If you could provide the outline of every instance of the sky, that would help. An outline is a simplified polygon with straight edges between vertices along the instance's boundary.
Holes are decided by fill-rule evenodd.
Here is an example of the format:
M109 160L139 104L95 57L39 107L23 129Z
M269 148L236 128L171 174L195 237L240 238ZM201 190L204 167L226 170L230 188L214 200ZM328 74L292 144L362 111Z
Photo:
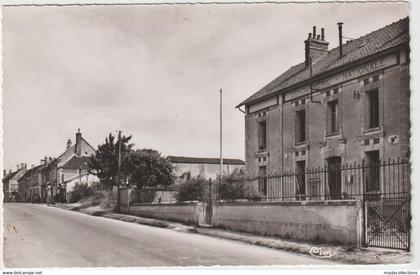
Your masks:
M410 6L405 3L326 3L320 4L270 4L144 5L38 6L3 7L3 92L3 127L4 169L15 169L17 163L38 164L44 156L56 157L64 151L68 138L75 142L75 134L79 127L84 138L95 147L104 142L106 135L120 129L127 135L132 135L135 148L153 148L165 155L219 157L219 90L223 87L223 157L244 159L245 144L244 115L235 106L292 66L304 60L304 41L314 25L319 29L323 26L330 50L338 45L337 22L343 22L343 36L356 38L408 16Z

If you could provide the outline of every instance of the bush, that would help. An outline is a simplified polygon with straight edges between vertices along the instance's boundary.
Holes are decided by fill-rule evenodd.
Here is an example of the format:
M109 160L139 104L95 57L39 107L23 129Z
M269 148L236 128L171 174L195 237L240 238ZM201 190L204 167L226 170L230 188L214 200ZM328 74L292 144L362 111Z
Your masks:
M209 181L207 180L203 177L201 176L197 176L199 177L190 178L188 179L183 183L179 185L179 189L177 194L176 195L177 202L202 200L208 196L208 191L207 189L209 185Z
M83 198L90 196L92 193L92 191L90 187L86 184L76 184L73 190L73 191L70 192L70 200L69 198L70 203L74 203L77 202Z
M253 201L261 200L262 196L254 187L251 181L247 181L243 170L238 170L240 171L235 171L229 175L225 176L219 184L219 188L218 195L219 199L231 201L232 200L241 199L245 199Z

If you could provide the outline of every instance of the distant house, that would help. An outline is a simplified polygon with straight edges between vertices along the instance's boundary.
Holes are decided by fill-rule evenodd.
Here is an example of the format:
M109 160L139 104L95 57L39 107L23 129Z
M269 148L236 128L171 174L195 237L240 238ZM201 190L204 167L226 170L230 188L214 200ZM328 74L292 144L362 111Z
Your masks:
M199 158L195 157L173 156L168 156L168 160L174 165L175 171L175 183L179 183L185 180L188 176L195 177L199 175L209 179L215 179L219 176L220 172L220 158ZM238 171L244 168L245 162L239 159L233 159L223 158L223 175L229 174L235 171Z
M26 170L26 164L21 163L23 164L17 166L17 170L13 172L10 169L8 173L4 169L3 173L3 181L2 179L3 184L4 200L6 202L10 202L19 201L19 189L18 180L25 174Z
M66 150L48 165L46 173L46 183L48 187L48 201L52 201L52 198L58 198L61 194L62 199L68 201L70 197L70 192L73 191L74 187L77 183L90 183L99 181L95 176L88 174L87 170L89 157L95 154L95 150L82 136L79 129L76 135L76 140L73 146L71 139L68 140L66 146Z
M45 186L43 183L42 174L42 170L44 167L44 163L37 166L33 166L24 173L20 179L18 179L19 197L19 201L24 202L32 202L35 200L39 200L39 202L45 202L46 192Z

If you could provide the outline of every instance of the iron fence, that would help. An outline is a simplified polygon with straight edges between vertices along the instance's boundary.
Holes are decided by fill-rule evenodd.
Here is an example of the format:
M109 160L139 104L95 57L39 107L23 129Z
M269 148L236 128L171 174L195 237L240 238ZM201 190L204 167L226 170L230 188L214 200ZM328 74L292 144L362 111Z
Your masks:
M333 200L356 199L374 199L399 197L408 195L410 191L410 169L409 162L403 158L383 160L373 162L363 161L359 163L355 163L342 165L328 165L315 168L311 168L301 171L292 170L279 174L261 175L254 177L239 177L228 182L224 181L219 182L217 200L247 200L251 201L268 200L272 201L309 200Z

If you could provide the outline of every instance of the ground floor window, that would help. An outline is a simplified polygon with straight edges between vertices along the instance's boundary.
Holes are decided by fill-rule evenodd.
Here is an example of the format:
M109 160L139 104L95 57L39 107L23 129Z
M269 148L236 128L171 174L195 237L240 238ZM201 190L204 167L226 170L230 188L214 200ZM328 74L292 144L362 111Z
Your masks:
M259 170L258 189L259 193L265 196L267 196L267 167L265 166L260 166L259 169Z
M366 188L366 192L379 192L380 190L380 164L379 166L380 156L379 151L369 151L371 152L366 152L366 171L365 176Z
M305 161L297 161L296 164L296 199L298 200L305 199L306 189L305 173L306 165Z

